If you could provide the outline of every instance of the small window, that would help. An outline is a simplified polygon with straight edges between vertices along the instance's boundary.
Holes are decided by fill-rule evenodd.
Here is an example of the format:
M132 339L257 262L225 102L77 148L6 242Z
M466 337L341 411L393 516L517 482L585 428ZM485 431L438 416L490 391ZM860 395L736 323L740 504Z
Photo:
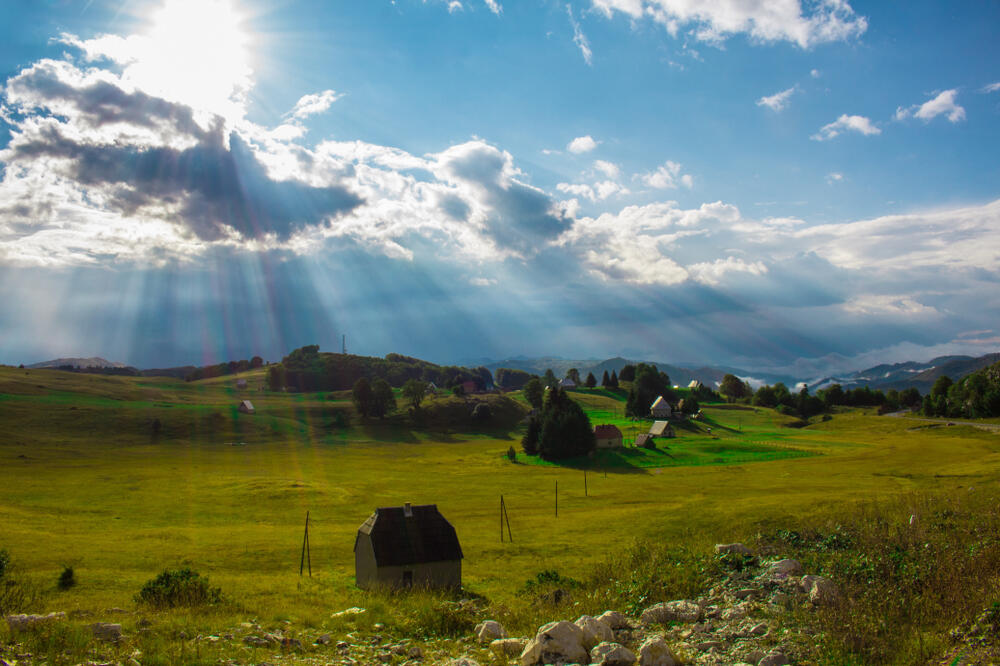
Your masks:
M404 570L403 575L403 585L406 587L412 587L413 583L413 571L408 570Z

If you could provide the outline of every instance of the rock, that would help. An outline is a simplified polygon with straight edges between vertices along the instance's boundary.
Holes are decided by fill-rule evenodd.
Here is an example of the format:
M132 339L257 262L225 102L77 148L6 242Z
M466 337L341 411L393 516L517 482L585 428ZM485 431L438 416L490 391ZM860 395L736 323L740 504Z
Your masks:
M583 615L576 620L575 624L583 630L584 637L583 642L584 647L588 650L593 649L595 645L605 642L613 642L615 637L614 632L607 624L588 615Z
M92 625L93 636L97 639L112 642L116 642L123 637L121 624L99 622Z
M66 612L54 612L45 615L23 614L9 615L6 619L11 631L27 631L37 629L67 618Z
M760 623L750 628L747 633L751 636L757 637L761 637L767 634L768 630L768 627L766 623Z
M754 650L746 655L745 660L755 665L764 657L765 653L760 650Z
M677 661L667 644L661 637L653 637L645 641L640 648L639 662L639 666L677 666Z
M732 554L742 555L748 557L752 557L752 553L748 547L741 543L733 543L729 544L715 544L715 552L717 555Z
M810 602L816 605L829 605L835 603L840 597L840 592L836 585L828 579L820 576L810 575L802 577L801 587L804 592L808 593Z
M282 647L292 650L302 650L303 646L300 640L293 638L282 638L281 643Z
M744 604L738 604L723 611L721 615L722 620L726 621L743 619L748 614Z
M620 613L616 611L607 610L599 616L596 619L607 625L613 630L629 629L630 626L626 617Z
M415 646L409 648L406 654L407 658L413 660L423 660L423 652L421 648Z
M762 658L758 662L757 666L784 666L790 663L787 657L781 651L773 651L768 653Z
M617 643L611 642L601 642L592 650L591 654L590 663L602 666L633 666L636 661L636 655L625 647Z
M245 644L251 647L268 647L271 643L265 639L254 635L250 636L246 636L243 640L244 644Z
M475 633L480 643L489 643L494 640L506 638L510 635L500 623L493 620L488 620L478 624L475 628Z
M671 622L696 622L701 615L701 607L694 603L684 600L677 600L655 605L643 611L641 618L642 622L649 624L657 623L664 624Z
M342 617L352 615L362 614L366 612L366 609L357 607L353 607L337 612L331 614L332 618Z
M336 646L338 650L344 651L348 650L351 646L349 642L343 641L339 641Z
M703 652L707 652L711 650L720 650L724 649L725 645L722 641L706 641L696 645L698 650Z
M745 588L736 591L733 595L736 599L744 600L756 595L755 589Z
M448 662L448 666L480 666L478 662L470 658L464 657L454 659Z
M332 641L332 636L328 633L320 636L315 640L315 644L320 645L329 645Z
M490 648L493 653L502 658L511 658L516 657L522 653L528 641L522 638L505 638L495 640L490 643Z
M775 562L770 565L770 573L773 575L781 575L788 576L801 574L803 570L802 564L793 559L783 559Z
M549 623L541 627L535 637L526 646L520 656L520 666L535 666L539 664L567 664L571 663L584 664L589 663L589 655L583 644L584 635L582 629L575 624L565 621Z

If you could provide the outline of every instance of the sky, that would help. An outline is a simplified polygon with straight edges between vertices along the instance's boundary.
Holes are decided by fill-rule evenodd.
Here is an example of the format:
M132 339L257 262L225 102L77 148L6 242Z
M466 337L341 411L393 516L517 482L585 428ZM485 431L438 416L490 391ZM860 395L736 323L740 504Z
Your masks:
M904 3L778 0L519 0L7 0L0 5L0 363L27 363L64 356L98 356L143 367L212 363L260 355L271 361L306 343L370 356L396 352L447 363L514 356L613 357L721 365L807 377L947 354L977 355L1000 350L1000 27L1000 4L990 1Z

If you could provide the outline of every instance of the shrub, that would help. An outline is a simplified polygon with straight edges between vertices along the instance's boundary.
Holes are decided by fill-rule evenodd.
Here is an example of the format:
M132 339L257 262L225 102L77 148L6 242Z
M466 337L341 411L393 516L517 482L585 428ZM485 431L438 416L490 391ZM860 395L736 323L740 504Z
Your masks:
M66 566L60 575L58 579L57 585L60 590L67 590L76 585L75 573L73 567L69 566Z
M208 580L189 568L174 570L165 570L155 578L146 583L136 597L138 602L147 604L155 608L170 608L180 606L190 607L214 604L221 601L221 589L211 587Z
M509 447L506 453L506 457L513 463L516 459L516 452L512 445L511 447Z

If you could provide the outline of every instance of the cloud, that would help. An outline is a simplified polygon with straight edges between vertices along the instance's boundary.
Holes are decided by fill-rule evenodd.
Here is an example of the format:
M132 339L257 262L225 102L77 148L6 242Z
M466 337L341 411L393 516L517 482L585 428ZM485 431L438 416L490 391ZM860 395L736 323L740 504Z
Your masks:
M460 11L464 9L462 3L458 0L449 0L447 8L449 13L455 13L456 11Z
M587 199L593 202L610 198L611 196L628 194L631 192L627 188L612 180L605 180L591 184L581 184L559 183L556 185L558 191Z
M502 13L502 6L495 0L484 0L485 4L493 13L498 15Z
M776 112L781 111L787 107L789 98L797 91L797 85L769 96L764 96L757 100L757 106L765 106Z
M810 76L815 79L820 78L821 74L820 70L816 69L812 69L810 72Z
M826 180L827 184L833 185L834 184L843 181L844 177L842 173L836 172L832 172L826 175Z
M638 177L641 182L648 187L659 189L676 189L679 185L691 190L693 186L693 177L689 174L681 174L682 164L668 160L654 171L643 174Z
M687 269L695 280L707 285L718 285L728 273L746 273L759 276L768 273L767 266L761 261L747 262L740 258L730 256L723 259L717 259L712 262L705 262L689 265Z
M326 90L319 93L306 95L300 98L291 112L292 117L300 120L312 115L318 114L324 112L330 108L334 102L343 96L332 90Z
M842 306L844 311L858 315L889 315L909 317L935 315L942 315L937 309L920 303L908 295L861 294L853 297Z
M881 129L874 125L869 118L863 116L842 114L837 120L822 127L819 132L811 137L813 140L822 141L833 139L845 131L854 131L866 136L881 134Z
M589 42L586 36L583 32L578 22L573 15L572 6L567 3L566 7L570 22L574 33L573 40L579 49L587 65L592 65L592 51L590 47Z
M980 89L980 92L985 93L991 93L1000 90L1000 82L993 82L995 83L988 84L984 86Z
M596 160L593 165L594 170L603 173L608 178L614 180L618 179L620 175L620 168L615 164L611 162L603 160Z
M469 283L474 286L484 287L493 286L499 282L494 278L476 277L470 279Z
M586 135L575 138L567 144L566 148L570 153L579 154L589 152L595 149L600 142L596 141L589 135Z
M635 21L649 19L663 26L673 36L686 29L696 40L718 44L735 34L745 34L754 41L764 43L784 41L791 42L805 49L818 44L845 40L860 36L867 30L867 18L857 15L846 0L827 0L802 6L798 0L786 0L782 2L760 2L756 0L705 0L701 2L691 2L687 0L592 0L593 9L610 18L617 12L625 15Z
M947 114L948 119L952 124L966 119L965 109L955 103L957 89L950 89L942 92L932 99L922 104L905 108L899 106L894 116L894 120L904 120L912 116L927 122L939 115Z

